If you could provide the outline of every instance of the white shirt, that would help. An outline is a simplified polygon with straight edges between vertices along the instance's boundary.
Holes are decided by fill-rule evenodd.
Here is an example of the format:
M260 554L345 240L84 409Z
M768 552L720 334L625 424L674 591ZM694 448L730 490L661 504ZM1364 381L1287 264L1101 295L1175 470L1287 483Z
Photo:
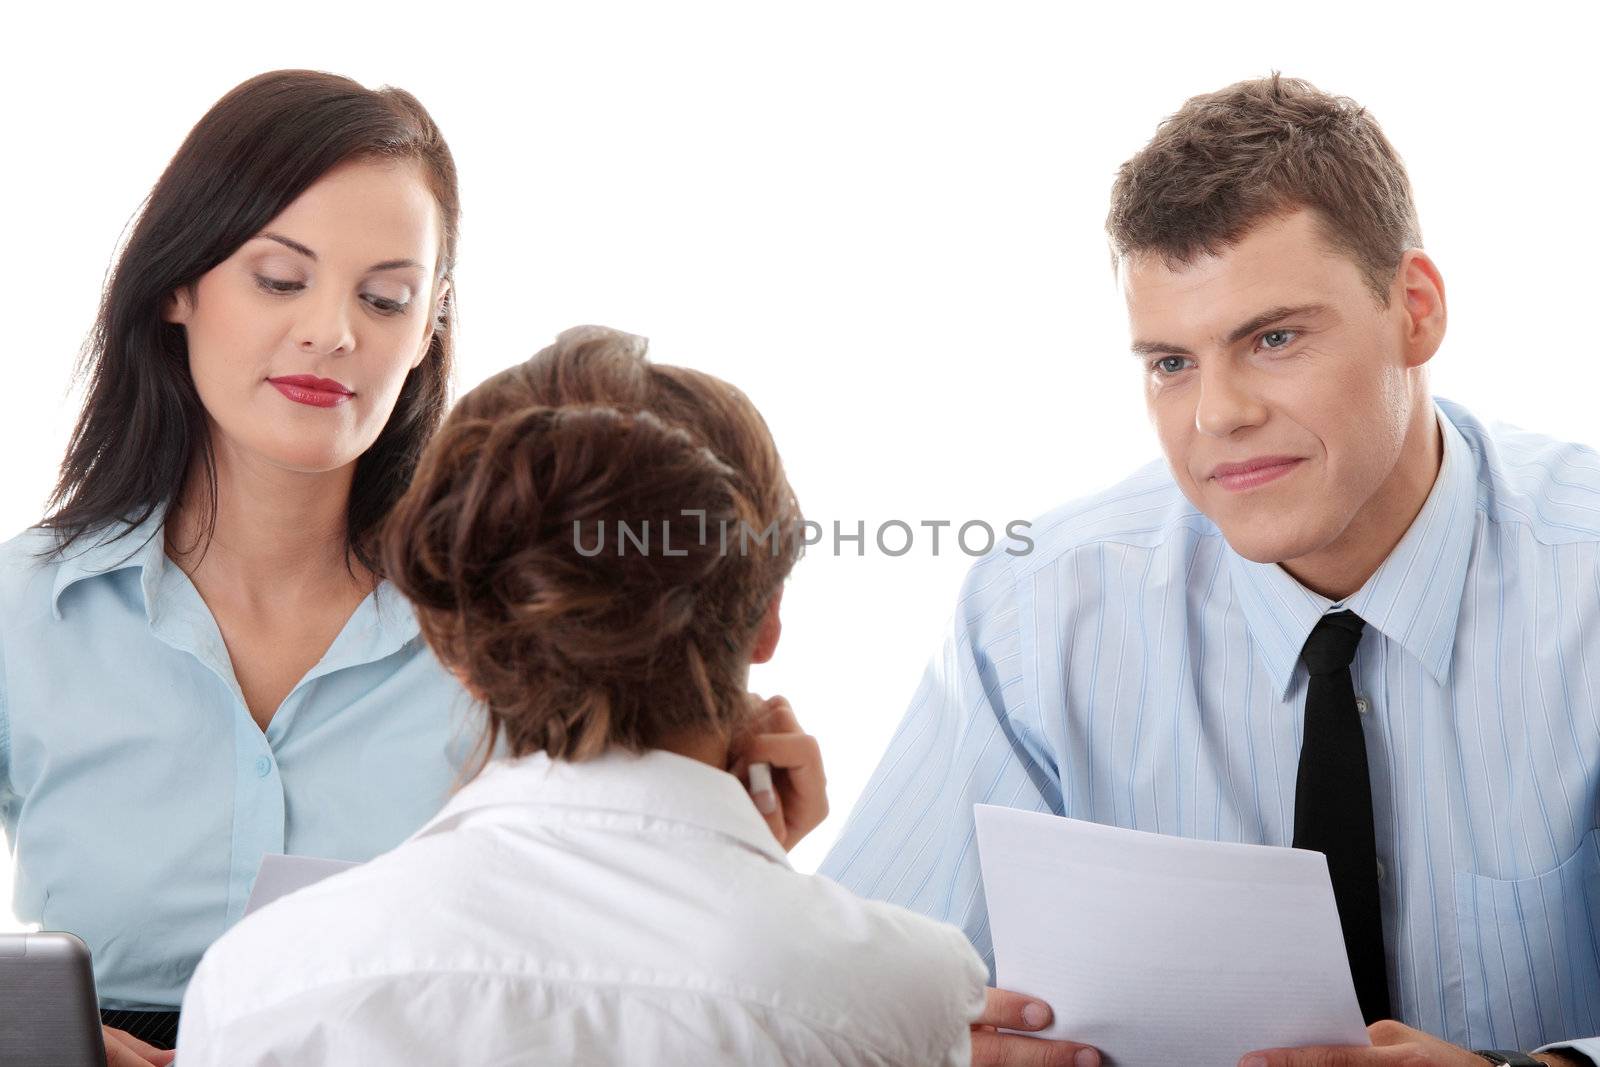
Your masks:
M983 1007L986 967L957 928L884 903L859 899L829 879L795 873L737 778L695 760L656 750L639 757L619 752L577 765L539 755L492 764L413 837L387 854L264 907L222 936L204 956L183 1002L177 1057L182 1067L407 1063L494 1064L968 1064L969 1026Z

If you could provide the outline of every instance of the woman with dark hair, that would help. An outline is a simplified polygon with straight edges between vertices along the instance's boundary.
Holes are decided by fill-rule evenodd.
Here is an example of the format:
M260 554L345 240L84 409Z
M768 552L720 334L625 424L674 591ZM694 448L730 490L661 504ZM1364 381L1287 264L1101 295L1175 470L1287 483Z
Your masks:
M107 1024L111 1064L167 1063L185 985L207 944L240 917L263 855L282 852L362 861L400 842L443 804L461 762L452 715L472 702L419 639L414 611L386 580L375 539L445 409L451 368L452 280L459 209L454 161L436 125L412 95L311 71L277 71L248 80L224 96L193 128L149 196L111 274L85 360L89 388L45 519L0 548L0 810L15 856L17 917L78 934L90 945Z
M647 362L642 339L592 327L565 332L551 348L474 388L449 415L384 532L383 557L389 577L416 605L423 636L486 709L485 745L504 750L421 831L389 853L274 904L226 933L205 956L185 997L179 1056L183 1067L404 1063L959 1065L969 1060L969 1025L983 1006L986 969L959 930L793 871L783 851L819 819L821 761L780 700L757 706L746 695L748 665L770 659L778 642L780 589L799 553L801 516L764 420L739 390L702 372ZM765 820L739 776L762 792L756 761L771 766L782 811L799 822Z

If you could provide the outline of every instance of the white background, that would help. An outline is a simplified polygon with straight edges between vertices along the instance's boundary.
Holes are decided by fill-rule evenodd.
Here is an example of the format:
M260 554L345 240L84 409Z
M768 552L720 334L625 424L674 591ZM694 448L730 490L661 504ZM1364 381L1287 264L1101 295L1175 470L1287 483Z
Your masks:
M421 5L361 3L68 7L63 15L7 12L1 280L6 331L0 403L0 528L6 536L39 519L77 405L69 377L118 238L187 129L228 88L263 69L310 66L416 92L445 130L460 168L464 206L459 287L461 390L585 321L649 335L655 359L700 367L743 386L769 419L807 516L825 523L1024 518L1113 481L1156 454L1101 231L1113 172L1187 96L1277 69L1357 99L1373 111L1410 166L1427 246L1446 278L1452 324L1434 371L1435 389L1490 416L1595 444L1593 298L1596 254L1594 8L1503 5L1485 22L1454 5L916 4ZM757 689L787 694L826 752L834 815L793 854L799 869L816 867L888 740L947 621L967 560L945 542L934 557L925 538L904 557L808 555L785 592L785 634L776 660L753 674ZM9 900L9 861L0 856L0 914Z

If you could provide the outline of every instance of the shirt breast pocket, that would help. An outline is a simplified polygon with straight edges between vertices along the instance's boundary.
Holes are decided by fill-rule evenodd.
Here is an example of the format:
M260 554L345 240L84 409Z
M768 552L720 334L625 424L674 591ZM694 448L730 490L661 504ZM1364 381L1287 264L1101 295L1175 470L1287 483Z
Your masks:
M1455 874L1455 899L1462 968L1462 991L1471 1047L1531 1049L1549 1041L1600 1034L1600 828L1588 831L1577 851L1549 872L1523 879L1497 879L1461 872Z

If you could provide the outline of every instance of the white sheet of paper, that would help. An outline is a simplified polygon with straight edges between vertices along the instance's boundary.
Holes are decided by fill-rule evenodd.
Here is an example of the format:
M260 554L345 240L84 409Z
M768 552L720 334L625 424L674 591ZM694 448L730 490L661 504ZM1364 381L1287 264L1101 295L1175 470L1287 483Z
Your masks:
M1256 1049L1312 1045L1370 1045L1351 978L1325 857L1307 850L1191 840L982 804L974 814L999 987L1042 998L1054 1009L1054 1022L1042 1035L1093 1044L1106 1054L1108 1067L1234 1067L1243 1054Z
M349 861L275 854L265 854L244 909L244 915L248 915L273 900L357 865Z

